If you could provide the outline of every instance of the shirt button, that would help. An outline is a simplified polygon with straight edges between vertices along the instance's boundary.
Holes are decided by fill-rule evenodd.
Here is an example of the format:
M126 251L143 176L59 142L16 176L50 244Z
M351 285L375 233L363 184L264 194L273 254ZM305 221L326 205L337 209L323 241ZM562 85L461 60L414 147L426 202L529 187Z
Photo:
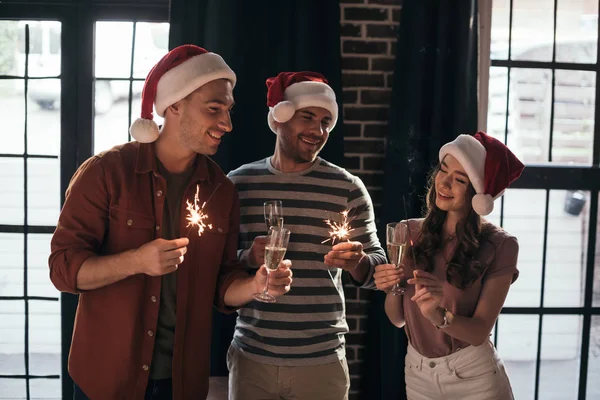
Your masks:
M127 220L127 225L130 226L133 224L133 220L132 219L128 219L130 220Z
M149 330L147 333L149 337L153 337L154 334L153 331Z
M151 296L151 301L154 303L156 303L157 300L156 296Z
M435 362L430 362L429 365L432 369L433 368L436 366Z
M160 230L160 226L158 225L155 227L156 231L159 231Z
M148 371L149 367L148 365L143 365L142 368L144 371Z
M159 197L163 195L163 191L162 190L158 190L156 193L157 196Z

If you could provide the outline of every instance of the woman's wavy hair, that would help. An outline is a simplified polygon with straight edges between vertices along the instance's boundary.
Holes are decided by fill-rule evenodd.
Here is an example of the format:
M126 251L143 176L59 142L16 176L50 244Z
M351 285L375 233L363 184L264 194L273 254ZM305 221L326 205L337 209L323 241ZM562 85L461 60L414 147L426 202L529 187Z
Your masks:
M466 216L457 224L455 234L457 242L456 249L452 257L448 262L446 272L446 280L454 286L462 290L467 288L481 277L487 266L476 260L476 256L483 241L487 240L493 228L492 224L483 220L473 209L471 201L475 193L473 186L469 183L465 205L466 209ZM407 255L416 259L418 265L425 265L425 271L429 272L433 270L435 256L443 250L445 244L442 236L444 223L447 212L438 208L435 201L437 195L435 187L435 178L440 170L440 163L432 171L429 178L428 189L426 197L425 217L421 227L420 234L414 245L409 248Z

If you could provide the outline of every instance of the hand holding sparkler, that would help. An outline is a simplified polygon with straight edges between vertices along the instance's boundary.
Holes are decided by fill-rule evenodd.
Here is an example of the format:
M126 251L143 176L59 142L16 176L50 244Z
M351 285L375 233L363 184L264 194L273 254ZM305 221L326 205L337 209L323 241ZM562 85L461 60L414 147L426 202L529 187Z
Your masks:
M343 217L340 223L329 219L325 220L326 224L332 229L329 231L330 237L321 243L331 241L333 245L332 250L324 256L324 261L326 265L337 267L349 271L354 271L359 264L362 258L367 255L363 251L363 244L357 241L349 241L349 235L354 230L350 225L354 218L349 216L351 210L345 210L339 214ZM335 244L336 238L339 243ZM345 240L347 242L341 242Z

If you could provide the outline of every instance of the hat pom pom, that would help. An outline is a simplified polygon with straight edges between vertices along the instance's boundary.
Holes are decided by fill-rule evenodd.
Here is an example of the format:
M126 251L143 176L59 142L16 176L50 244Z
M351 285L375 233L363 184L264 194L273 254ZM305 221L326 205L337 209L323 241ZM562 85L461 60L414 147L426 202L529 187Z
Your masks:
M153 142L157 140L159 135L159 129L157 124L152 120L148 119L138 118L132 124L130 128L130 133L132 137L137 141L141 143L149 143Z
M273 107L272 114L275 121L282 123L289 121L294 115L296 110L294 104L289 101L282 101L277 104Z
M483 216L490 214L493 210L494 206L494 202L492 196L488 194L476 194L472 200L472 204L473 208L478 215Z

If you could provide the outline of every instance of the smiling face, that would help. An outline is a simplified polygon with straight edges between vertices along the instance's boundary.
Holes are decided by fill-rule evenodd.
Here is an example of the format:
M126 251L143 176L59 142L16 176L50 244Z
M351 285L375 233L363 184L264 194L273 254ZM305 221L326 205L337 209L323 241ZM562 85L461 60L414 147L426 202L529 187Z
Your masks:
M441 162L437 173L435 177L434 185L436 193L435 199L435 203L438 208L444 211L465 213L468 205L468 192L471 185L467 174L462 166L454 156L447 154Z
M293 117L288 121L284 123L277 123L277 133L278 137L276 146L279 153L285 161L292 162L298 165L308 164L312 164L328 140L330 127L332 123L332 117L331 112L323 108L317 107L308 107L296 111Z
M179 124L179 133L180 143L185 147L197 153L207 155L215 155L223 136L232 130L232 126L230 114L234 101L232 92L233 88L230 81L223 79L218 79L203 85L180 102L182 107Z

